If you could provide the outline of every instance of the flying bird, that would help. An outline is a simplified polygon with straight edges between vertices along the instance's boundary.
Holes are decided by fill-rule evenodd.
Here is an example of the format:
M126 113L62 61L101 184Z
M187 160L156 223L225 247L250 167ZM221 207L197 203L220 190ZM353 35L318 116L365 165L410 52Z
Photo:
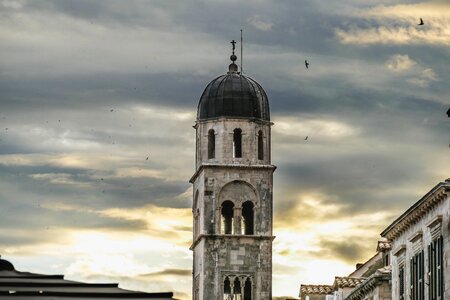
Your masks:
M150 158L148 157L145 159L148 160Z
M305 61L305 65L308 70L309 67L309 63L306 59Z
M306 136L304 140L307 140L309 136Z
M423 19L421 17L420 19L420 23L418 24L419 26L424 25Z
M114 110L115 109L110 109L110 112L113 112Z

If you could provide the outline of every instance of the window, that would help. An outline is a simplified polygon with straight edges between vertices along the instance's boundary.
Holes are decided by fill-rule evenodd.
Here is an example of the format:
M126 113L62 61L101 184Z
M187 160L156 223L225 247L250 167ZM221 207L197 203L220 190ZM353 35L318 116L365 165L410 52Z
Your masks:
M233 157L236 158L241 158L242 156L242 130L238 128L236 129L234 129L233 138Z
M254 207L253 202L249 201L246 201L242 206L242 214L244 226L243 227L245 236L246 235L253 235L254 233Z
M246 276L242 276L226 276L224 280L224 293L223 300L252 300L252 283L250 277Z
M215 131L212 129L211 128L208 132L208 159L216 158L215 157Z
M404 267L402 264L399 269L399 279L398 277L399 283L399 300L405 300L405 276Z
M422 251L416 254L410 261L410 290L411 300L424 300L424 252Z
M233 234L233 227L234 207L234 203L228 200L223 202L221 211L222 221L222 228L221 233L228 234Z
M383 258L384 262L384 266L388 266L390 265L390 261L389 252L386 252L384 255L384 260Z
M263 134L261 130L258 133L258 158L259 160L263 160L264 158L264 151Z
M443 240L442 236L432 242L428 247L428 267L429 295L429 300L443 300L444 293L443 260Z

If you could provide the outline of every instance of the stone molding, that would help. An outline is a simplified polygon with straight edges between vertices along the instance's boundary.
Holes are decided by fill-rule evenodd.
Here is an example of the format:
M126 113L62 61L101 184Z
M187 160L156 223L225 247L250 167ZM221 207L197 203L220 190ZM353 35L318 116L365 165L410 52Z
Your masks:
M381 233L381 236L385 237L389 240L393 240L399 236L431 210L434 207L447 198L450 194L450 181L446 180L445 182L442 182L437 185L430 191L412 206L404 213L398 218Z
M248 235L228 234L200 234L193 242L189 249L193 250L198 243L199 243L201 239L206 238L214 240L215 239L248 239L265 240L269 240L273 241L276 237L276 236L269 235L271 236L263 235Z
M194 183L194 182L199 175L202 170L207 168L218 169L251 169L255 170L262 169L266 169L275 171L277 167L273 165L260 165L238 164L213 164L203 163L196 171L189 181L190 183Z

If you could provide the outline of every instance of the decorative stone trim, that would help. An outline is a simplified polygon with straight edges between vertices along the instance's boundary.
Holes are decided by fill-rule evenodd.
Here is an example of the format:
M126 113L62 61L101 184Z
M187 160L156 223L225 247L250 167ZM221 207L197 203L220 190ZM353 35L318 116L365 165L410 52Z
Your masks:
M439 238L442 234L442 215L439 215L430 222L427 225L430 231L431 238L433 241Z
M228 234L200 234L193 242L189 249L193 250L198 243L204 238L217 239L225 239L223 238L232 239L248 239L265 240L269 240L273 241L276 237L276 236L253 235L248 235Z
M419 220L433 208L450 195L450 181L444 181L446 182L441 182L425 195L398 218L381 233L381 236L385 237L389 240L393 240L403 233L411 226Z
M259 165L239 164L215 164L203 163L196 171L189 181L190 183L194 183L194 182L202 170L206 168L221 169L251 169L258 170L262 169L275 170L277 167L273 165L263 164Z

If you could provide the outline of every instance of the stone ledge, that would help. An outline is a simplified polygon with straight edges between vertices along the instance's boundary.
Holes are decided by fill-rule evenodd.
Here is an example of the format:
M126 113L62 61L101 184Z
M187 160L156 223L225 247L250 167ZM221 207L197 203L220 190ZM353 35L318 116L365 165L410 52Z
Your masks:
M201 234L195 239L197 240L194 240L189 249L193 251L194 248L202 239L207 238L212 240L219 239L244 239L265 240L269 240L273 241L276 237L277 236L265 235L245 235L225 234Z

